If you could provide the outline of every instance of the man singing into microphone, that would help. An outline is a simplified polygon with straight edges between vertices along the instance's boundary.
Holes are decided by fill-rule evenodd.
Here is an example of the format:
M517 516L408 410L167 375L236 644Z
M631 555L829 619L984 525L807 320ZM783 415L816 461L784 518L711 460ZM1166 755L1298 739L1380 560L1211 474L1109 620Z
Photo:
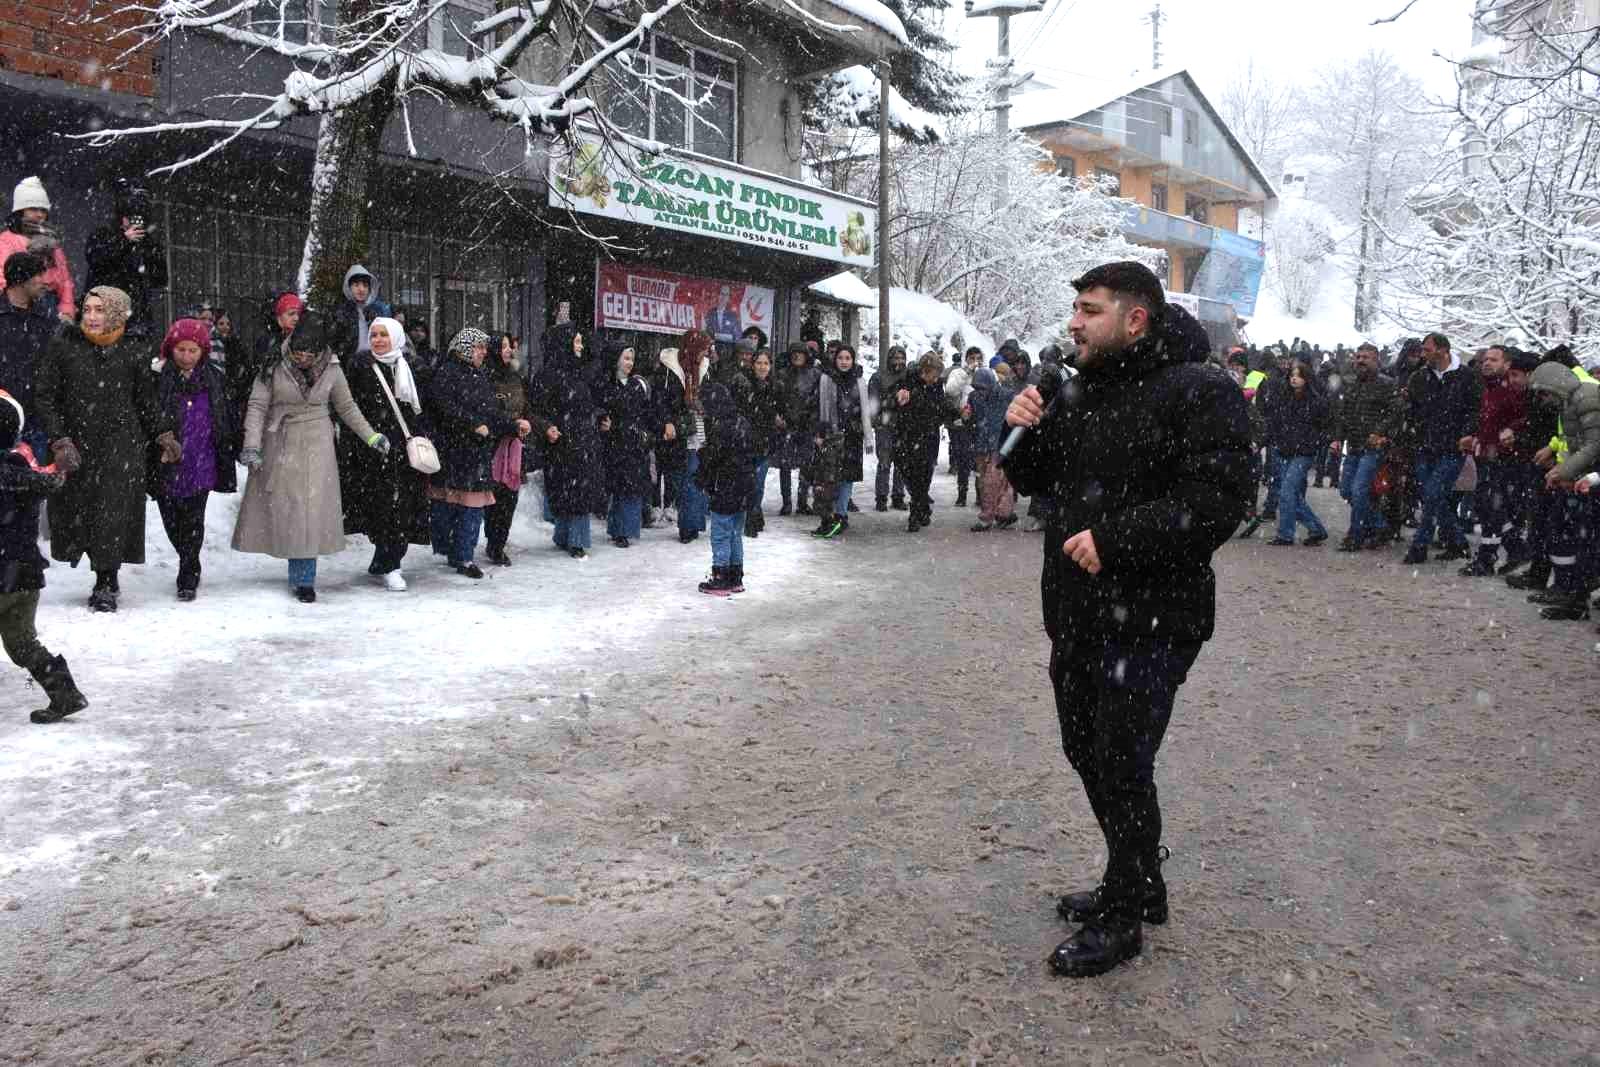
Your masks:
M1078 977L1099 975L1142 951L1142 922L1165 923L1168 896L1161 872L1161 818L1152 769L1180 686L1213 628L1216 590L1210 557L1235 531L1252 497L1249 419L1244 395L1221 368L1208 364L1209 340L1196 320L1166 300L1157 276L1136 262L1099 265L1072 283L1078 294L1069 328L1077 347L1077 377L1064 384L1053 406L1032 386L1015 398L1005 416L1010 427L1030 427L1003 467L1020 494L1049 494L1057 503L1047 531L1041 588L1044 626L1053 644L1049 668L1066 756L1078 774L1106 842L1108 860L1101 886L1061 897L1057 912L1082 928L1056 948L1049 963L1057 974Z

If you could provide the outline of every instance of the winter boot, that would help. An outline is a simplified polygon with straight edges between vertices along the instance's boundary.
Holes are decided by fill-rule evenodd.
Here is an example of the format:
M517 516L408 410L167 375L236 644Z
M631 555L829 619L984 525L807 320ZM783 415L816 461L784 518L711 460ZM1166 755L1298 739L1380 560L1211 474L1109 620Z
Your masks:
M876 497L874 510L879 513L884 513L889 511L887 497Z
M117 601L116 576L114 572L97 572L96 582L88 600L88 605L93 612L114 613L118 607Z
M1139 921L1126 922L1103 918L1088 922L1078 932L1058 946L1049 959L1049 965L1055 974L1067 977L1091 977L1106 973L1120 963L1138 956L1142 950L1142 930Z
M50 698L48 707L30 712L30 722L37 724L48 724L56 722L88 706L88 701L77 688L64 657L57 655L47 659L43 666L32 669L30 673Z
M818 527L812 531L812 536L819 537L825 537L836 531L837 524L834 518L830 513L821 515Z
M787 517L793 514L793 509L791 504L789 501L785 500L782 504L778 513L780 517Z
M725 573L727 592L731 594L743 593L745 589L743 582L743 565L737 565L726 568Z
M718 596L726 596L729 591L727 577L727 568L713 565L711 577L698 585L699 591L704 594Z
M1160 873L1160 866L1172 855L1166 845L1157 848L1155 876L1148 880L1141 916L1143 922L1159 925L1168 922L1167 887ZM1059 898L1056 911L1060 917L1071 923L1084 923L1093 921L1102 915L1102 887L1097 886L1090 890L1068 893Z
M893 497L891 505L893 511L907 511L907 505L903 497Z
M746 515L744 527L744 536L753 539L759 537L760 529L755 514L752 512Z
M756 525L757 534L765 531L765 520L764 511L759 507L753 512Z
M1534 560L1525 571L1508 575L1504 579L1508 586L1515 589L1538 590L1544 589L1549 581L1552 568L1551 564L1546 560Z

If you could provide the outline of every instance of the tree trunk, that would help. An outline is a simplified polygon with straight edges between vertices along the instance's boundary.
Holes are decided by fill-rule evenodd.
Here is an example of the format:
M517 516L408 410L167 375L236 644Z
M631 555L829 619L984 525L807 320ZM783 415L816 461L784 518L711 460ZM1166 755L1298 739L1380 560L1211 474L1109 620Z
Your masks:
M1368 300L1369 277L1371 271L1370 254L1372 224L1370 217L1373 188L1372 163L1369 155L1362 197L1361 221L1355 289L1353 325L1356 330L1364 333L1369 329L1372 315Z
M298 284L311 306L325 311L335 308L344 299L342 291L344 274L351 265L367 259L370 248L370 181L377 167L382 131L394 106L393 91L383 90L371 94L360 106L322 117L312 177L308 232Z
M322 117L312 173L309 225L297 286L312 307L329 312L343 300L343 276L350 266L366 259L370 251L370 183L376 172L383 131L398 103L393 76L361 99L357 105ZM348 42L352 26L372 26L372 16L382 0L345 0L340 5L340 24L336 31L340 45ZM356 70L387 46L381 41L345 59L345 70Z

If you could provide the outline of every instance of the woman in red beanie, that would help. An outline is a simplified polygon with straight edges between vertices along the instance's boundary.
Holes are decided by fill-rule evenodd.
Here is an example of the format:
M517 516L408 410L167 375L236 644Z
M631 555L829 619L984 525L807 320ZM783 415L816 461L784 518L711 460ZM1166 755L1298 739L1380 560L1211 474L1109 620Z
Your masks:
M211 342L210 327L200 319L177 319L167 333L154 367L159 408L174 427L183 452L175 464L148 463L148 492L157 502L165 530L178 557L177 599L187 602L195 600L201 572L200 555L204 539L206 506L211 492L236 492L233 413L227 400L225 373L210 360Z

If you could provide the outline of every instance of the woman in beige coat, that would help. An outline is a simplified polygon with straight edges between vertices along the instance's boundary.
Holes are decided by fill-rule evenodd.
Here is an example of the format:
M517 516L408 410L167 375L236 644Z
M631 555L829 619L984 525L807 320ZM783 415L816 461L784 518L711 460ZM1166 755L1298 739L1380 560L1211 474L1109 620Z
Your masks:
M314 603L317 556L336 554L344 547L342 507L330 405L347 428L370 446L386 454L391 446L385 435L375 432L352 398L342 370L325 341L322 324L315 317L304 318L280 350L269 353L252 388L245 419L244 446L239 459L251 470L232 542L235 550L287 559L290 586L301 603Z

